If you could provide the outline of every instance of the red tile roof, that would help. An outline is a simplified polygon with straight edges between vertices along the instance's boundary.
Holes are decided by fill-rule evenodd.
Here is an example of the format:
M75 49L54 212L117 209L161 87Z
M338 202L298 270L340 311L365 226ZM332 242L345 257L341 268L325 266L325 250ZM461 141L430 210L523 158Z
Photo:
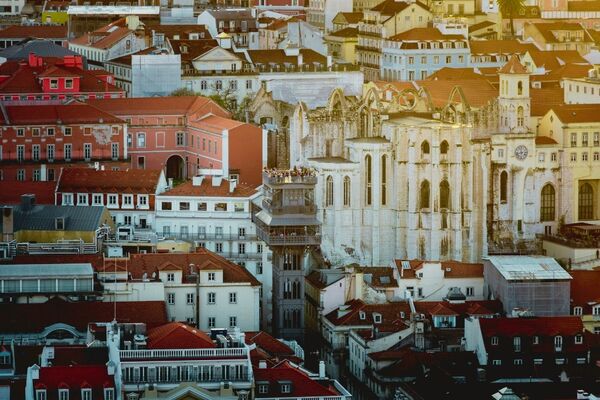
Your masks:
M245 332L245 341L247 345L254 344L272 358L278 361L285 359L295 362L300 362L304 361L295 356L295 352L289 347L289 346L265 332L261 331L257 332Z
M385 16L392 16L404 10L409 7L413 3L391 0L386 0L382 2L371 8L371 11L376 11ZM416 0L415 4L426 10L430 9L424 4Z
M69 302L56 298L54 298L44 303L16 304L0 304L0 314L2 318L0 322L0 331L8 333L29 333L40 332L45 328L56 323L63 323L75 327L78 331L85 332L89 323L94 322L111 322L114 317L114 304L107 302ZM146 323L150 328L167 322L165 303L161 301L144 301L140 302L116 302L116 316L118 322L133 322ZM22 316L31 316L26 319Z
M441 263L441 267L444 273L444 278L458 278L479 277L483 278L483 263L467 263L455 261L427 262L429 261L413 260L409 260L410 269L404 269L402 265L403 260L399 260L395 260L395 264L398 269L401 276L400 279L416 279L416 272L422 268L424 263L430 263L434 264Z
M135 33L128 28L125 18L121 18L111 23L92 32L84 34L84 35L78 38L71 40L70 43L82 46L86 46L101 49L108 49L121 40L130 34Z
M554 139L550 137L546 136L536 136L535 140L535 144L538 145L554 145L559 143Z
M518 336L555 336L559 335L564 336L573 336L577 334L583 333L584 329L582 321L580 317L570 316L562 317L544 317L522 318L487 318L479 319L482 333L484 337L499 336L509 337Z
M136 115L182 115L194 114L203 115L209 113L228 117L230 114L210 99L206 97L196 96L170 96L168 97L130 98L114 99L89 100L88 103L96 107L105 111L122 117Z
M547 88L530 88L531 106L531 116L535 116L537 117L544 116L553 107L564 104L564 93L562 88L558 87L551 87Z
M233 192L230 192L229 181L223 179L218 187L212 185L211 177L205 177L200 186L195 186L192 181L187 181L162 194L164 196L185 196L208 197L232 197L247 198L257 193L257 188L243 184L237 184Z
M159 269L159 267L168 262L180 266L182 270L184 283L187 279L189 274L189 265L193 264L201 270L223 270L223 281L227 283L247 283L253 286L258 286L262 284L246 269L210 251L202 248L193 253L163 253L131 254L130 259L126 261L127 265L128 272L131 273L133 279L141 279L145 273L148 278L152 277L153 273ZM106 258L102 264L93 266L96 268L105 265L114 265L113 260ZM116 261L117 265L124 265L125 261Z
M203 116L196 120L197 121L202 123L202 128L211 132L221 134L225 130L230 130L245 124L241 122L209 113Z
M205 333L180 322L173 322L151 329L148 333L148 349L185 349L212 348L216 347L209 336Z
M92 388L92 398L104 398L104 388L115 388L114 374L109 376L107 366L103 365L72 365L70 366L62 366L42 367L39 371L39 379L33 381L34 388L45 388L50 398L54 398L53 394L58 393L58 388L66 388L70 389L70 394L69 399L81 400L81 388Z
M46 124L50 125L65 124L83 124L114 123L123 124L124 121L108 113L86 104L76 103L71 104L53 105L9 105L5 106L9 121L5 121L2 117L1 125L41 125Z
M11 25L0 31L0 38L5 39L16 39L33 37L34 38L57 39L67 39L67 34L68 30L66 25L57 26L49 25L39 25L35 26L23 25Z
M332 32L327 35L337 37L353 38L357 38L358 36L358 28L347 27L336 31Z
M557 22L550 22L530 23L543 37L547 43L560 43L559 38L553 33L556 31L583 31L583 42L593 42L592 38L589 34L583 27L581 24L573 22L555 21ZM574 38L571 40L574 41Z
M496 99L498 95L498 90L492 84L487 81L479 79L465 79L463 80L434 80L436 81L425 80L417 82L418 86L425 88L431 99L435 107L443 107L447 105L452 91L456 88L460 88L470 106L473 107L481 107ZM450 101L459 101L458 97Z
M503 67L499 69L498 74L529 74L525 67L521 64L517 55L513 54L507 63Z
M471 54L475 55L480 54L524 54L529 50L537 50L538 48L532 43L524 43L514 40L471 40L469 43L471 51Z
M92 93L96 94L111 93L122 93L123 90L99 77L100 74L107 76L111 74L106 71L91 71L64 65L63 60L52 58L44 58L41 66L35 67L15 61L8 61L0 66L0 77L7 77L0 84L0 93L5 95L10 94L20 95L33 94L45 94L40 77L79 77L79 91L73 94L84 93Z
M413 28L398 34L390 37L388 40L397 41L422 41L445 40L452 40L467 41L463 35L454 35L444 34L436 28L432 27L428 27L426 28Z
M61 171L57 186L57 192L80 193L121 193L152 194L156 193L157 187L161 174L161 170L143 170L137 169L120 171L106 170L96 170L92 168L68 168Z
M182 39L178 40L170 39L169 42L172 49L175 54L180 54L182 62L190 62L196 58L218 46L218 42L216 40L208 38L209 39L190 40L192 39Z
M598 117L599 105L560 105L562 106L553 107L552 109L557 115L561 122L566 123L587 123L598 122Z
M393 331L402 330L406 328L404 321L410 319L411 312L408 302L392 302L381 304L366 304L361 300L351 300L341 307L328 314L324 317L336 326L363 326L368 327L374 325L374 314L381 314L381 323L376 325L383 331ZM361 312L364 313L364 318L361 318Z
M271 368L253 368L255 382L269 382L269 388L268 393L256 393L256 398L267 398L276 397L281 398L318 397L339 396L338 391L331 385L329 380L317 380L313 379L300 369L287 362L283 362ZM291 393L282 393L279 382L288 380L291 384Z
M576 271L570 271L572 278L571 283L571 307L579 306L583 308L583 314L591 314L593 305L600 304L600 270L586 271L588 270L580 270Z
M11 190L0 190L0 204L20 204L22 194L34 194L36 204L55 204L54 193L56 186L56 182L16 181L10 183Z

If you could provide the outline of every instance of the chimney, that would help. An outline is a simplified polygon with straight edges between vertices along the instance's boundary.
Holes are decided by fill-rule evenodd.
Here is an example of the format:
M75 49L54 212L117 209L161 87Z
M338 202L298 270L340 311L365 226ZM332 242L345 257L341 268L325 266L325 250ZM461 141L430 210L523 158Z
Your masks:
M229 193L233 193L237 185L237 180L233 179L232 179L230 180L229 181Z
M325 368L325 362L321 360L320 362L319 360L319 377L320 379L324 379L326 377Z
M21 196L21 210L24 212L31 211L31 210L35 204L35 195L33 194L24 194L22 195Z
M126 17L126 20L127 28L131 30L136 30L140 24L140 21L138 16L136 15L130 15Z
M333 60L331 55L328 55L327 58L327 68L331 68L333 65Z
M300 53L299 51L297 60L298 62L298 67L301 68L303 67L303 56L301 52Z
M355 287L354 295L353 299L362 299L363 289L364 276L362 272L358 272L356 273L355 274L355 282L354 289Z
M259 363L259 369L267 369L267 364L265 360L260 360Z
M35 53L31 52L33 53L29 53L28 59L28 63L30 67L35 67L37 66L36 57Z
M14 225L13 212L13 208L8 206L2 207L2 239L7 242L14 240Z
M204 176L194 176L192 179L192 185L195 186L201 186L204 179Z

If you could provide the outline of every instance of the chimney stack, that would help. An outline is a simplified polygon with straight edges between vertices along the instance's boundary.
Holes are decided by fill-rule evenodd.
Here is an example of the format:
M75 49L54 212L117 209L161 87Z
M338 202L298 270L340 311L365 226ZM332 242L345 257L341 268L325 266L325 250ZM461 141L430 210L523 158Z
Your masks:
M13 208L9 206L2 207L2 239L6 242L14 240L14 225L13 212Z
M320 379L324 379L326 377L325 368L325 362L321 360L320 362L319 360L319 377Z

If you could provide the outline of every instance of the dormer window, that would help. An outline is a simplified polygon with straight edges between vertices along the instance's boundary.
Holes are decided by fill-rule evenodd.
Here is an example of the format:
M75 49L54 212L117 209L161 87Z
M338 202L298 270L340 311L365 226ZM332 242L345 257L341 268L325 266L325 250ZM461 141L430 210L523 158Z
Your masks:
M269 392L269 384L267 383L259 383L258 386L258 393L261 394L265 394Z
M577 316L581 316L582 314L582 308L581 306L577 306L575 307L574 307L573 311L573 315Z
M57 217L55 220L55 230L64 230L65 228L65 222L63 217Z
M496 346L497 346L499 341L497 336L493 336L491 339L491 345Z
M365 320L366 318L366 313L363 311L359 311L359 319L361 320Z
M592 309L592 314L595 316L600 316L600 305L595 305Z
M65 89L72 89L73 87L73 80L71 79L66 79L65 82Z
M58 399L61 400L69 400L69 389L65 388L60 388L62 389L58 389Z
M167 282L174 282L175 280L175 274L173 273L168 273L167 276Z
M35 399L38 400L47 400L47 394L46 389L37 389L35 392Z
M51 79L50 82L50 89L58 89L58 80L56 79Z
M209 272L208 275L208 281L215 281L216 279L216 273L212 272Z
M381 314L375 313L373 315L373 319L375 324L380 324L382 322L382 318Z
M81 391L81 399L84 400L92 400L92 389L90 388L82 388Z
M582 344L583 342L583 336L580 334L579 334L575 336L575 344Z
M292 389L292 383L288 381L284 381L286 382L280 382L280 389L281 393L286 394L287 394L291 393Z
M105 388L104 391L104 400L114 400L115 398L114 392L114 388Z
M534 345L540 344L539 343L539 336L535 335L537 336L533 336L533 341L532 341Z

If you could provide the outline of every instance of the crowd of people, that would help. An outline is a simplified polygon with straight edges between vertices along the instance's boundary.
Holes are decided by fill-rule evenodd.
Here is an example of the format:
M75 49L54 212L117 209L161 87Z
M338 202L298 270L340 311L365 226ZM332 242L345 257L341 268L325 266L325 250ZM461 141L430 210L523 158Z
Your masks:
M291 169L286 169L268 168L266 167L262 170L271 178L275 178L298 177L312 177L316 176L316 172L313 168L301 167L299 168L295 167Z

